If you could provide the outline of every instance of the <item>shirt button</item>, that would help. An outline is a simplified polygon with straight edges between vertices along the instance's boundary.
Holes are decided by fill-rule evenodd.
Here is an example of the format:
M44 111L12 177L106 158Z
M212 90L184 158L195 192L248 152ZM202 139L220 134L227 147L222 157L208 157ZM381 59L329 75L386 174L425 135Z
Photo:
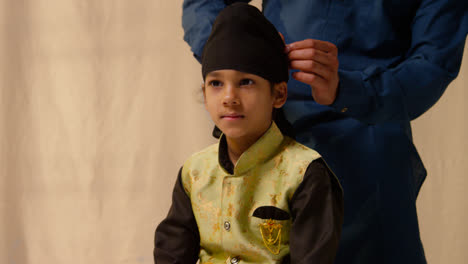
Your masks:
M341 112L344 113L348 111L348 108L347 107L343 107L345 108L341 109Z
M231 264L235 264L239 263L239 258L238 257L235 257L231 258L231 262L230 260Z
M225 221L224 224L224 229L228 231L230 230L231 226L230 222L229 221Z

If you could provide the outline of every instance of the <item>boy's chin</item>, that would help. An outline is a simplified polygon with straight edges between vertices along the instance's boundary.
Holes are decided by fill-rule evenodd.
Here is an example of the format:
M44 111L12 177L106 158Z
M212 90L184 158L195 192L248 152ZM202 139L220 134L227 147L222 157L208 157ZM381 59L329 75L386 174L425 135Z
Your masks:
M231 128L227 129L221 130L227 139L230 140L238 141L240 143L242 142L247 143L251 143L252 140L257 140L264 133L249 133L244 130L246 129L242 129Z
M244 131L243 131L240 129L235 129L229 128L231 129L227 129L221 130L226 137L230 139L240 139L246 136Z
M220 129L227 138L232 139L241 139L249 135L247 134L244 127L244 129L239 127L222 127Z

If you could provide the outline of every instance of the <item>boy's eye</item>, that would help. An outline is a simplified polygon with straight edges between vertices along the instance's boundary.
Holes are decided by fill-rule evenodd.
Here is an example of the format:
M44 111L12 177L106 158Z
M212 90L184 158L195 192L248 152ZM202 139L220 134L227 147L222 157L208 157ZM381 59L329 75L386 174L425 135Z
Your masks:
M217 87L221 86L221 82L216 80L212 80L214 81L210 81L209 84L210 86Z
M240 81L240 85L243 86L251 85L254 84L254 81L250 79L244 79Z

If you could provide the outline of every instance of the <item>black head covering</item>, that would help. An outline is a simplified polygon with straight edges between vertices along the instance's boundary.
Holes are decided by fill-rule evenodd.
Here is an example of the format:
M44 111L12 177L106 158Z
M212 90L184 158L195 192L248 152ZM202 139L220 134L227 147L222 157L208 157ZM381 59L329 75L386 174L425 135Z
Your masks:
M220 12L215 21L210 35L205 45L202 56L202 74L204 80L208 73L216 70L227 69L231 69L253 74L257 75L274 83L279 83L284 81L288 82L288 61L287 56L284 52L284 44L277 30L263 15L256 7L243 3L236 3L228 6Z

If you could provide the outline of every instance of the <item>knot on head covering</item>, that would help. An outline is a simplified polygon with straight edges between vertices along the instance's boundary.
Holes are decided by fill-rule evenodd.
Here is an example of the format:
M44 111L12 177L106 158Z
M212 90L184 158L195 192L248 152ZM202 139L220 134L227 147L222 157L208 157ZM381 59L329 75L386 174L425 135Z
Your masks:
M277 30L264 16L256 7L243 3L236 3L228 6L220 12L215 21L210 35L205 45L202 55L202 74L204 79L209 72L225 69L230 69L257 75L274 83L287 82L289 77L288 70L288 59L284 51L285 46Z

